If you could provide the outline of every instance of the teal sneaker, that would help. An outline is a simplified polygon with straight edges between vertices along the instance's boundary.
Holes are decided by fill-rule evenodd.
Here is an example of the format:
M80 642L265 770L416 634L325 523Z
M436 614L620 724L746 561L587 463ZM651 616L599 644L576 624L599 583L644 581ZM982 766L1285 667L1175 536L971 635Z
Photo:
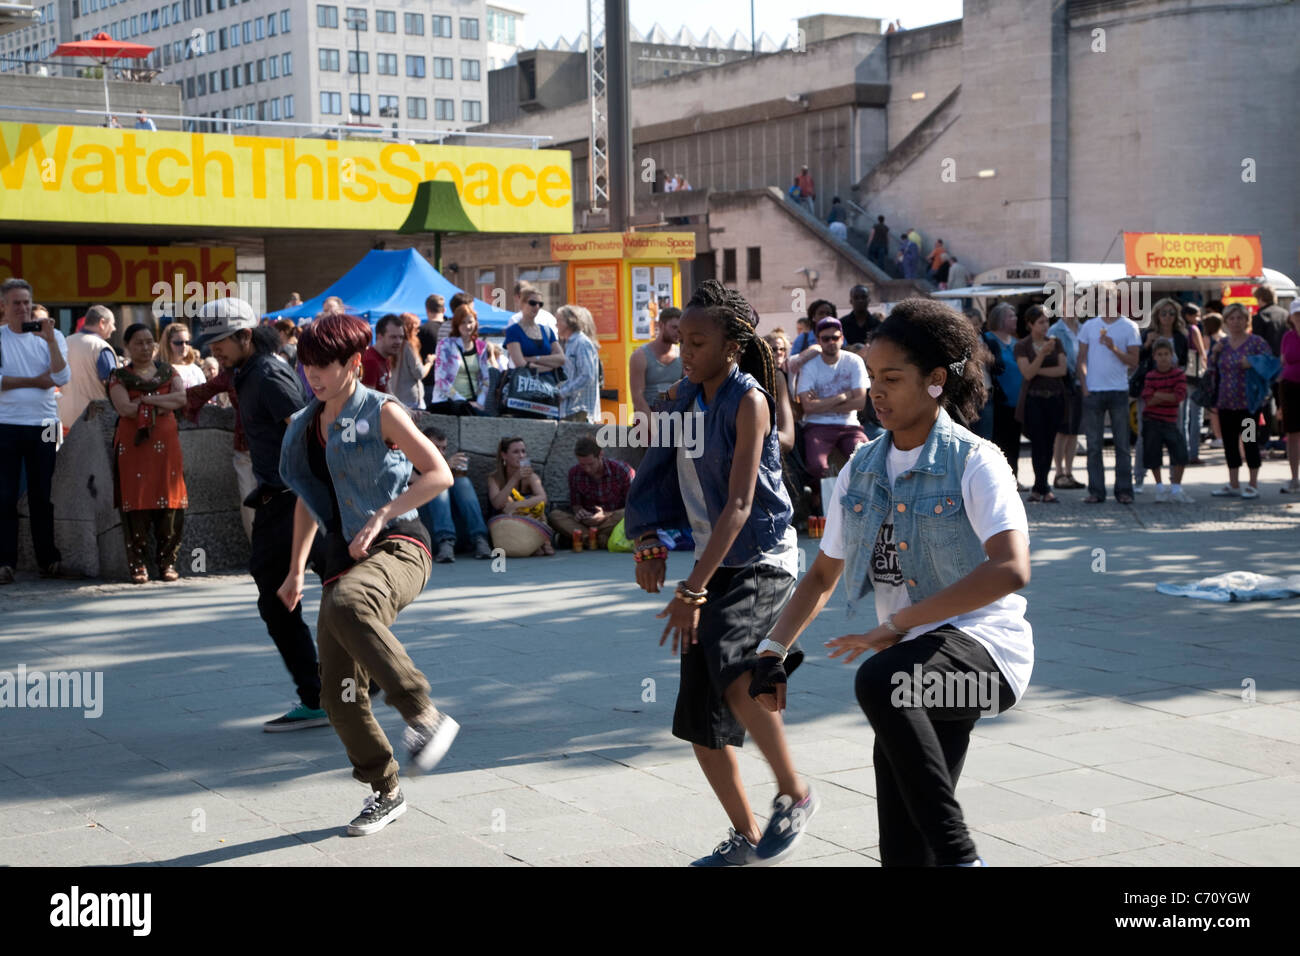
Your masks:
M323 709L312 709L300 704L282 716L264 723L263 728L265 732L286 732L325 726L329 726L329 717Z

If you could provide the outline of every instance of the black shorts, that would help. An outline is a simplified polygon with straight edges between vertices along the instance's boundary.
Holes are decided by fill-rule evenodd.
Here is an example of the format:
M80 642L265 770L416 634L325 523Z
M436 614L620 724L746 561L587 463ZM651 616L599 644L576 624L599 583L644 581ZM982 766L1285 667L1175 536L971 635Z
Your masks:
M1057 431L1057 435L1081 435L1082 401L1082 395L1078 386L1065 388L1064 413ZM1068 454L1072 455L1073 450Z
M1283 380L1278 383L1279 403L1282 412L1285 434L1293 434L1300 432L1300 383Z
M707 583L708 600L701 610L698 641L681 659L680 684L672 726L673 736L712 749L744 745L745 729L726 703L725 690L739 677L753 667L757 645L766 638L795 589L795 579L783 571L768 565L752 565L739 568L720 568Z
M1185 435L1176 423L1166 422L1144 418L1142 422L1143 464L1148 469L1161 467L1162 448L1168 450L1170 466L1180 466L1188 464L1188 450Z

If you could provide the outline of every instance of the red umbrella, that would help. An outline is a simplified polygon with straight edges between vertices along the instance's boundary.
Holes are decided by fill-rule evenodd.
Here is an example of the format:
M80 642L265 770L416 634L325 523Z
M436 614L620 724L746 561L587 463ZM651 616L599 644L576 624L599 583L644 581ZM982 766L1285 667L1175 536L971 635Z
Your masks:
M106 116L106 122L111 122L107 81L107 64L117 58L147 58L153 51L155 47L124 41L113 40L107 33L101 32L96 34L89 40L62 43L52 52L51 56L76 57L86 57L97 60L101 64L104 87Z

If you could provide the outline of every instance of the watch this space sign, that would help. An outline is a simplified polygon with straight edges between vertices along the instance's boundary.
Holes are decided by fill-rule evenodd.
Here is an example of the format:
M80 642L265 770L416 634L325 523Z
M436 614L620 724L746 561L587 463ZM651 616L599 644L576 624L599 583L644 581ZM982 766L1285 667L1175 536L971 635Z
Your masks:
M60 126L0 122L0 218L12 220L395 231L407 218L420 181L437 179L455 182L465 214L480 232L572 232L571 158L568 151L445 146Z

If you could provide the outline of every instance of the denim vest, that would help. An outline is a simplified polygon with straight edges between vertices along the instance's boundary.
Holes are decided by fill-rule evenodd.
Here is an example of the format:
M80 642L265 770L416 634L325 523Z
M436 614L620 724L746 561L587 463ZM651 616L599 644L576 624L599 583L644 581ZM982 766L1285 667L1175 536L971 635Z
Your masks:
M983 547L969 520L962 498L962 479L968 458L983 440L954 422L942 408L914 467L898 476L892 491L888 483L887 457L892 445L892 432L857 448L846 468L851 469L847 490L841 499L845 561L844 578L850 618L858 609L858 603L874 588L870 577L872 555L877 536L886 514L892 512L898 563L911 601L914 605L964 577L987 559Z
M328 428L326 459L337 497L343 535L349 540L357 534L373 514L407 489L413 469L410 461L398 450L388 448L382 436L381 410L384 403L395 400L393 396L375 391L358 383L336 419ZM321 401L315 398L293 416L285 432L280 455L280 476L285 483L306 505L322 529L333 510L329 490L310 470L305 442L316 439L310 433ZM390 522L415 519L419 512L412 510L394 518Z
M782 468L774 401L753 377L734 368L718 390L703 417L703 455L690 461L696 469L705 498L709 522L715 526L727 504L731 467L736 445L736 416L741 399L750 389L759 389L768 401L770 426L762 450L750 514L722 562L726 566L744 566L779 544L792 518L793 509L782 482ZM689 528L677 473L677 449L673 447L649 447L629 489L624 526L629 540L660 528ZM691 414L697 412L696 398L701 386L683 379L676 400L665 399L658 412Z

